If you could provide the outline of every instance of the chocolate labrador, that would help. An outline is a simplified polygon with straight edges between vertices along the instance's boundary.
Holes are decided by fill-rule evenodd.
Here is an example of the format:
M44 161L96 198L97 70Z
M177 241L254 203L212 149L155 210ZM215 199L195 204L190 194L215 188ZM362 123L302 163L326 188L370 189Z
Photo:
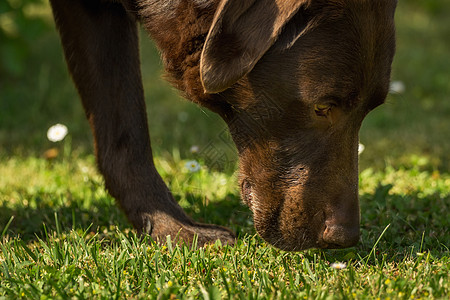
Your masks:
M392 61L395 49L394 13L397 0L50 0L69 69L79 93L94 135L98 167L105 179L106 188L117 200L130 221L139 232L149 234L155 239L165 239L167 234L189 243L197 234L200 245L220 239L224 243L233 243L235 236L227 229L219 226L197 223L187 216L173 198L154 166L148 130L139 59L138 23L142 23L158 46L171 83L188 99L220 115L228 125L239 154L241 195L254 214L255 227L261 237L278 248L294 251L310 248L339 248L352 246L359 241L358 165L358 132L363 119L373 109L384 102L388 91Z

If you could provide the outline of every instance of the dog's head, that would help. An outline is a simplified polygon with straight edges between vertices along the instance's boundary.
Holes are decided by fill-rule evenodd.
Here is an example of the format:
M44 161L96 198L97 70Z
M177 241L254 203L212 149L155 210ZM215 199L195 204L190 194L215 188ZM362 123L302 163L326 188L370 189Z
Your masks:
M223 115L228 124L239 153L241 193L243 199L254 213L255 227L261 236L276 247L294 251L312 247L327 248L347 247L356 244L359 238L358 167L358 133L362 121L369 111L384 102L388 90L392 60L395 49L394 15L396 0L263 0L222 0L219 5L203 49L200 65L202 83L205 91L226 100L233 110Z

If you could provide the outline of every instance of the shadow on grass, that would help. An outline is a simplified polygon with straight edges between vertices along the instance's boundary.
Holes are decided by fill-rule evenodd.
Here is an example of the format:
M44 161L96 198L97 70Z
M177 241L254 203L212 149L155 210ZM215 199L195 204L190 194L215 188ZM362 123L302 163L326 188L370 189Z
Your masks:
M369 254L375 248L374 255L386 254L390 261L400 261L406 256L422 252L428 252L437 257L448 255L450 241L448 212L450 208L449 195L442 195L437 192L426 195L417 188L406 194L392 192L393 186L380 184L373 193L365 194L360 197L361 215L361 238L356 250L361 256Z
M361 195L361 237L360 242L356 247L348 249L317 251L326 256L328 260L346 260L358 257L366 257L374 249L372 257L387 255L390 261L402 261L406 256L420 252L429 252L436 257L448 255L450 240L449 228L450 224L447 213L450 209L448 196L441 197L438 193L425 196L420 192L414 191L408 194L401 194L391 193L392 185L379 185L373 193ZM47 232L57 231L56 215L61 233L74 229L86 230L89 226L92 232L101 232L117 227L121 232L132 228L125 216L110 197L97 199L90 207L81 207L74 202L70 203L66 206L56 205L49 203L41 203L37 206L16 205L13 209L4 204L0 209L0 234L12 215L14 219L6 232L11 236L20 236L26 243L41 238L45 238L44 223ZM239 197L233 194L228 194L224 199L212 201L205 201L204 197L191 194L183 195L190 205L183 205L187 213L194 219L200 222L217 224L229 227L239 236L255 233L251 219L251 211L240 202ZM183 196L174 196L178 200ZM311 253L317 253L315 249Z
M0 208L0 230L3 232L5 226L13 215L14 218L6 231L11 236L20 236L25 242L29 242L38 238L45 239L45 231L50 232L57 231L57 223L62 233L74 229L80 229L85 230L90 227L90 231L102 231L116 225L121 232L130 226L127 221L125 216L117 206L105 202L95 203L92 209L83 208L74 203L64 206L55 207L52 203L41 203L39 207L23 206L18 205L12 208L4 204Z
M338 261L347 261L362 258L369 265L377 265L384 261L400 263L406 258L414 257L420 253L427 252L437 259L449 256L450 235L449 231L450 225L448 214L450 203L449 195L443 195L438 192L427 194L414 187L409 193L394 193L392 184L384 185L380 184L373 193L362 194L360 198L361 216L361 235L359 244L353 248L330 250L310 250L305 254L312 259L316 256L320 256L324 259L331 262Z
M199 222L216 224L228 227L238 236L250 233L254 234L255 232L253 225L252 213L247 206L243 205L239 197L234 194L229 193L225 198L219 201L205 201L204 197L191 194L185 194L186 199L189 203L189 206L183 207L189 216L191 216L194 220ZM179 198L176 195L175 198Z
M40 238L45 239L46 232L57 232L57 225L62 233L74 229L86 230L88 228L94 232L108 231L116 227L122 232L132 228L125 215L110 197L93 200L91 207L84 207L75 201L59 204L39 200L40 195L36 195L32 205L19 204L12 207L4 203L0 208L0 235L10 220L14 216L5 233L11 236L20 236L26 243ZM225 199L212 201L204 204L202 197L189 194L185 196L192 205L184 208L188 215L198 222L218 224L229 227L238 235L243 234L243 230L247 232L252 230L251 214L249 210L241 204L239 198L232 194L227 195Z

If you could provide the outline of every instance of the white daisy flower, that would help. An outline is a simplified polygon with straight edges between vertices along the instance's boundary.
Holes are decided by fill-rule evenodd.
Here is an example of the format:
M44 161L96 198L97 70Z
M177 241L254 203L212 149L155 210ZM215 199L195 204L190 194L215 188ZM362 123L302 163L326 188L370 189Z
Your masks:
M195 145L194 145L190 148L190 152L193 154L198 153L200 149L199 150L199 146Z
M365 147L363 144L359 143L358 148L358 155L362 155L360 154L364 151Z
M68 128L65 125L61 124L57 124L50 127L47 132L47 138L52 142L56 142L61 141L64 139L68 132Z
M401 81L394 81L390 83L390 90L389 88L390 93L396 94L400 94L405 92L405 86L403 82Z
M199 163L195 160L191 160L191 161L186 162L185 166L188 170L190 172L195 172L199 171L201 167Z
M330 265L333 268L338 270L345 269L347 265L346 264L346 263L339 262L335 262Z

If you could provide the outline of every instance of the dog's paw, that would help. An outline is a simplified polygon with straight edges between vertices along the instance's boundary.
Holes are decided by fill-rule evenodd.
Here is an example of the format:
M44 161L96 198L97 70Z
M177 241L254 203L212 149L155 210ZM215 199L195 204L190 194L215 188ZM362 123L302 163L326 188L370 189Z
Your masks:
M217 225L207 224L195 224L190 227L190 233L186 237L190 239L195 235L197 236L197 242L198 246L202 246L206 244L210 244L214 243L218 240L220 240L222 245L234 245L236 237L229 229Z
M170 236L172 241L181 244L186 244L190 246L196 241L197 246L201 247L207 244L213 244L219 239L222 245L234 245L235 241L235 236L229 229L217 225L196 223L190 220L183 222L173 219L167 216L160 216L157 218L152 218L148 217L144 218L143 233L149 234L153 240L164 244L167 240L167 237Z

